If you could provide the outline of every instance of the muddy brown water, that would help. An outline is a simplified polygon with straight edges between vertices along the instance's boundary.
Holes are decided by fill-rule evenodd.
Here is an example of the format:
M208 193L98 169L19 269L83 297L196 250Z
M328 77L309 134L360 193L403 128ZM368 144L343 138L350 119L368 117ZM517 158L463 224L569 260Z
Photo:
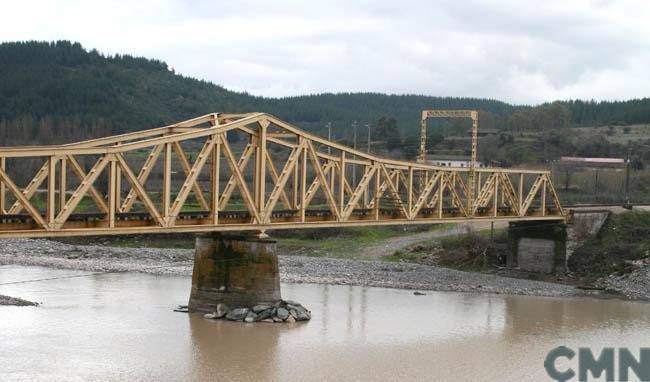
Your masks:
M309 323L283 324L246 324L207 320L201 316L172 312L172 308L187 301L190 285L189 278L157 276L131 273L114 273L0 286L0 293L42 302L40 307L0 307L0 381L258 381L263 380L342 381L415 380L438 381L549 381L543 367L544 359L549 350L559 345L601 348L605 346L640 348L650 346L650 303L582 298L555 298L431 292L419 297L407 290L302 284L283 284L283 297L300 301L312 310L313 318ZM88 272L17 266L0 266L0 284L15 281L82 275Z

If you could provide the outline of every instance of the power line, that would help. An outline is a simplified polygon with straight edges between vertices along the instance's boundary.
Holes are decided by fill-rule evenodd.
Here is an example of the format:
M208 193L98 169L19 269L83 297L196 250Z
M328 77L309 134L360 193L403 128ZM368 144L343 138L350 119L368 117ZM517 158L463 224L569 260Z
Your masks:
M113 273L123 273L126 271L107 271L103 272L96 272L88 273L80 275L72 275L55 277L38 279L27 280L17 281L12 282L0 283L0 286L9 285L29 283L35 282L55 280L64 279L77 278L88 277ZM159 266L147 267L140 270L140 272L154 269L184 265L194 262L188 261L171 264L168 264Z
M79 275L73 275L47 278L28 280L19 281L3 283L0 283L0 286L20 284L36 282L54 280L75 278L88 277L101 274L112 273L110 272L96 272L87 274Z

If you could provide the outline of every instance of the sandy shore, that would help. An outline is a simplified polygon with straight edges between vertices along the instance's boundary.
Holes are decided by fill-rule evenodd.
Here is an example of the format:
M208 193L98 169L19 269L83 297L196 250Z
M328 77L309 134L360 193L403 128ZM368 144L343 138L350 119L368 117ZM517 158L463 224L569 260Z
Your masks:
M280 271L282 281L292 283L313 283L369 286L410 289L510 294L544 296L571 296L585 293L571 286L535 281L502 277L488 274L465 272L444 268L408 263L394 263L379 261L367 261L280 255ZM124 248L72 245L45 240L20 239L0 240L0 264L36 265L60 268L107 272L139 272L164 275L190 276L192 271L193 250L180 249Z

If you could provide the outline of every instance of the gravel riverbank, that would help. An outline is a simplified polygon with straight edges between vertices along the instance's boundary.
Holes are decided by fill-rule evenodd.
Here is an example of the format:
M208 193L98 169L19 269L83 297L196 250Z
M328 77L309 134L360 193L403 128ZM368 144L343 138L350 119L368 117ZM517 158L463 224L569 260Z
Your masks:
M650 300L650 265L645 265L627 274L619 276L612 276L602 279L598 284L609 290L615 291L624 295L631 299Z
M431 266L407 263L395 263L380 261L368 261L280 255L280 271L282 281L292 283L313 283L354 285L409 289L491 293L546 296L571 296L585 293L571 286L537 281L509 278L487 274L466 272ZM193 251L184 249L124 248L72 245L45 240L19 239L0 240L0 264L36 265L61 268L106 272L141 272L153 274L190 276L192 271Z

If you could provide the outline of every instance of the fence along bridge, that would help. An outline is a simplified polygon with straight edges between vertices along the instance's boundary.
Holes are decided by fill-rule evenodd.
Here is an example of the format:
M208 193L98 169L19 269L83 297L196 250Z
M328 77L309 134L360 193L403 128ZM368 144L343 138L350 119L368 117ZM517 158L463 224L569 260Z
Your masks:
M383 158L347 147L306 132L269 114L259 113L234 114L214 113L163 127L64 145L0 148L0 237L41 237L175 232L242 231L401 224L429 224L475 220L564 220L565 215L547 171L492 168L450 168ZM26 168L33 168L34 177L25 176Z

